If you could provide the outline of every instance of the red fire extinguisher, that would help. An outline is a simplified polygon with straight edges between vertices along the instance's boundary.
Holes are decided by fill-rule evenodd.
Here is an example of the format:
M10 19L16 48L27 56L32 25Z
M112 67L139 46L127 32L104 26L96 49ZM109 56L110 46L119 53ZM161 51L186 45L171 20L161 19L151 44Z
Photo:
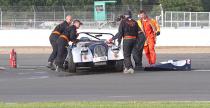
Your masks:
M10 53L10 58L9 63L10 61L10 66L13 68L17 68L17 57L16 53L14 49L12 49Z

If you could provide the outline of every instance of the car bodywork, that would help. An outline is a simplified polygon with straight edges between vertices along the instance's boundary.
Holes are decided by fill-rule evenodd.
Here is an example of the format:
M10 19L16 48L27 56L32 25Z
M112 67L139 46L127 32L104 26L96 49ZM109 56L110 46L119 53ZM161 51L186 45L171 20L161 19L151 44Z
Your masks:
M124 57L123 56L123 49L115 45L115 41L114 43L106 43L106 39L114 36L113 34L109 33L98 33L84 32L80 32L78 38L79 41L75 44L70 45L68 48L68 53L64 64L68 71L71 72L76 72L76 69L82 67L92 67L90 68L97 67L104 67L104 66L115 69L117 71L122 71L123 69L123 61Z

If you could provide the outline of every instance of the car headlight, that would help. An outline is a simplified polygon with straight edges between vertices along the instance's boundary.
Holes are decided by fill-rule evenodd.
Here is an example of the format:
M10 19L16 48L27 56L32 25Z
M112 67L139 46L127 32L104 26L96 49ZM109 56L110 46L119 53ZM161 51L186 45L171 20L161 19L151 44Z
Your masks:
M87 47L83 47L81 50L81 54L83 55L87 55L88 53L88 48Z

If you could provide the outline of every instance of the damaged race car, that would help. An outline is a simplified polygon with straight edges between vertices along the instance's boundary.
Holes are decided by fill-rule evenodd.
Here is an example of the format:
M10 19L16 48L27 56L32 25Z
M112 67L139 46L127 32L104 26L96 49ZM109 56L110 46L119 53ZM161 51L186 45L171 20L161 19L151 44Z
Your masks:
M68 47L68 52L67 56L65 60L64 66L68 72L73 73L75 73L77 69L87 67L91 68L98 67L104 67L112 69L119 72L119 71L123 71L123 58L124 60L123 53L123 49L119 47L114 43L116 42L110 43L106 43L106 39L114 36L113 34L109 33L100 33L84 32L80 32L78 38L79 41L77 43L73 44Z

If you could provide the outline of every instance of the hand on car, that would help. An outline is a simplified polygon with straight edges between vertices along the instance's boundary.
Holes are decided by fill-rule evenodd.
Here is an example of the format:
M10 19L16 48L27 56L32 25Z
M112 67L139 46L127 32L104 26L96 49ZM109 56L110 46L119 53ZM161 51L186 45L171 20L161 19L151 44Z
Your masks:
M106 40L106 43L111 44L109 43L113 43L111 42L113 41L111 37L110 39Z
M156 36L159 36L160 34L159 30L156 34Z

